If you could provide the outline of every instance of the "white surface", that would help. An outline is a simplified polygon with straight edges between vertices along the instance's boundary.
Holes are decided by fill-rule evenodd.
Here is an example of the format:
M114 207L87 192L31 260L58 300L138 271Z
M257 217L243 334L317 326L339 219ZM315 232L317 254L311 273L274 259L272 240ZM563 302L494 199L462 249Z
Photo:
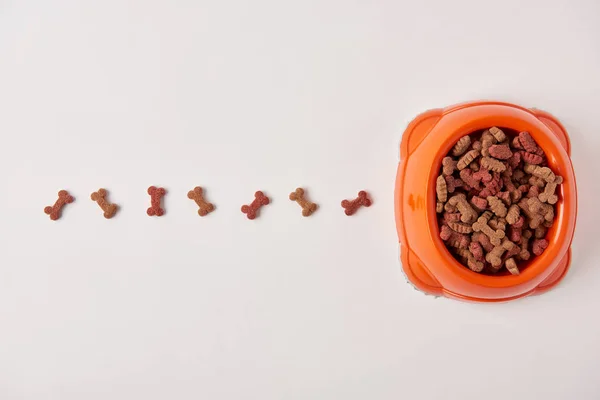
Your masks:
M112 399L460 399L599 399L600 301L598 175L593 171L600 147L600 4L597 0L545 1L279 1L0 1L0 209L0 399ZM580 214L572 271L559 288L543 296L497 305L466 304L422 295L406 283L401 271L393 212L393 190L401 132L417 112L478 98L501 99L553 112L571 133L580 197ZM103 186L123 208L116 218L107 222L88 194ZM151 184L167 187L166 217L148 218L146 189ZM338 202L362 189L371 191L375 205L346 218ZM42 212L63 187L78 197L56 224ZM300 184L322 208L310 219L301 218L299 207L286 198ZM261 188L274 200L253 223L239 210ZM201 184L218 211L200 219L186 191Z

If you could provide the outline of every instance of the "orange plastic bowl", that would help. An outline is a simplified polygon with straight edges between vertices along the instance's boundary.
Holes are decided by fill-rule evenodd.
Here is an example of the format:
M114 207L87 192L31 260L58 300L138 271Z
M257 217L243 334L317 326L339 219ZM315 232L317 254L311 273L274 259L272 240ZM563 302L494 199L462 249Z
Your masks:
M577 192L574 172L570 158L570 142L566 131L559 121L546 112L501 102L481 101L461 104L442 109L430 110L416 117L408 126L403 135L400 148L401 160L398 167L395 190L395 210L397 230L401 248L401 259L404 271L409 281L419 290L434 295L479 302L506 301L546 291L560 282L569 268L571 259L571 244L575 229L577 209ZM534 258L527 264L520 266L521 274L492 276L473 272L458 262L449 252L440 238L435 209L435 181L439 173L442 159L460 137L492 126L497 126L511 132L528 131L545 152L550 168L564 179L563 184L559 186L555 221L547 236L549 245L542 255Z

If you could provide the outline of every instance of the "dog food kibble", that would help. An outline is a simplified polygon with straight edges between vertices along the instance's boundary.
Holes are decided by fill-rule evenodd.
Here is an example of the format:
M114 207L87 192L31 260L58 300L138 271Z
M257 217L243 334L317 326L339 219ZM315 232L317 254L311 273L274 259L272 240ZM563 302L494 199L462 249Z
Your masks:
M352 200L342 200L341 205L344 209L345 215L349 216L353 215L361 206L367 207L371 207L372 201L367 192L362 190L358 192L358 197Z
M542 254L549 245L546 236L556 217L555 206L559 199L558 188L563 182L563 178L555 174L549 167L543 150L528 132L510 133L495 126L485 130L461 137L443 159L440 174L436 180L436 210L440 232L440 237L457 260L473 271L489 274L501 273L519 275L525 263Z

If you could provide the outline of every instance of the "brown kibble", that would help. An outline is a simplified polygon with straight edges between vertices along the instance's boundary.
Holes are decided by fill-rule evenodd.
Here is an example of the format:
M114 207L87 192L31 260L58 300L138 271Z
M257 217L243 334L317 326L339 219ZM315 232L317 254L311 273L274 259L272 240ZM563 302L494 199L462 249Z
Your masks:
M530 230L526 230L522 232L521 239L521 250L518 256L519 259L524 261L529 260L530 256L530 252L528 250L528 243L532 236L532 234Z
M471 206L468 202L465 194L461 193L453 196L448 200L448 204L456 207L461 214L461 221L465 223L472 223L477 217L477 213Z
M456 232L463 234L468 234L473 232L473 231L472 227L468 224L466 224L458 222L448 222L447 224L450 228Z
M318 209L318 205L312 202L308 201L305 197L305 192L303 188L298 188L294 192L289 193L289 199L296 202L301 206L302 210L302 215L306 217L310 216L313 213Z
M506 167L502 162L491 157L483 157L480 163L481 167L491 171L498 172L502 172L506 170Z
M470 150L460 158L457 164L457 166L458 170L462 170L465 168L472 162L481 154L478 150Z
M444 210L444 204L440 202L437 202L436 207L436 213L438 213L438 214L443 212Z
M518 182L520 184L526 184L527 182L526 175L524 171L520 169L514 171L512 176L514 181Z
M507 213L507 209L505 205L498 197L494 196L490 196L488 197L487 198L488 204L492 212L499 217L503 217L502 218L506 217Z
M545 220L550 222L554 220L554 209L551 205L543 203L536 197L532 197L527 200L530 210L534 213L538 213L543 215Z
M44 209L44 213L50 216L50 219L54 221L60 219L61 215L62 208L67 204L74 202L75 198L69 194L67 190L60 190L58 193L58 198L53 206L46 206Z
M536 239L540 239L545 238L545 237L547 233L547 228L544 226L540 226L535 229L535 233L534 236Z
M118 205L109 203L106 199L107 195L107 191L101 187L97 192L93 192L91 195L91 200L96 202L104 212L104 218L109 219L113 217L118 209Z
M493 267L497 268L501 266L502 262L502 256L505 251L512 250L515 244L509 241L509 240L505 238L502 242L494 247L494 249L486 254L486 261L490 263Z
M445 203L447 201L447 197L448 193L447 188L446 181L443 175L439 175L436 181L436 191L437 197L439 202Z
M555 193L557 185L562 183L564 179L560 176L556 176L556 179L552 182L547 183L544 189L544 192L540 193L538 197L540 201L553 205L558 201L558 197Z
M482 215L478 219L472 226L473 230L476 232L482 232L489 237L491 243L495 246L500 245L501 241L505 236L505 232L499 229L494 231L488 224L489 219Z
M511 158L513 154L508 145L509 144L496 144L491 146L490 146L488 150L490 156L497 159L503 160L507 160Z
M353 215L361 206L368 207L372 206L372 201L369 197L368 193L362 190L358 192L358 197L352 200L342 200L341 205L345 210L345 215L349 216Z
M528 203L528 199L525 198L520 200L518 204L523 213L528 217L529 221L529 226L531 229L535 229L541 225L544 221L544 217L540 214L531 211Z
M542 239L535 239L533 242L532 247L532 251L536 256L540 256L548 246L549 244L548 240Z
M500 129L496 127L493 127L489 128L489 133L494 137L497 142L503 142L505 139L506 141L506 136L504 132Z
M447 176L452 175L457 168L457 161L453 159L451 158L453 157L444 157L442 161L442 165L443 165L442 171L443 175Z
M496 143L496 140L493 135L488 131L490 130L485 130L482 135L481 139L482 145L481 153L484 157L488 157L489 155L489 149L492 145Z
M147 190L147 192L151 197L151 206L147 210L147 215L152 216L156 216L160 217L160 216L164 215L165 211L161 206L161 202L167 191L163 188L158 188L154 186L150 186Z
M481 151L482 149L482 145L481 141L477 140L476 140L472 142L471 150L472 149Z
M505 265L509 272L513 275L517 275L521 274L513 257L509 258L505 261Z
M524 167L524 172L538 177L543 179L547 182L552 182L557 178L550 168L546 167L541 167L536 165L526 164Z
M457 141L452 150L452 155L455 156L460 156L465 153L471 144L471 139L469 135L467 135L462 137Z
M514 204L515 205L511 205L507 213L506 218L507 221L509 225L514 225L519 220L520 216L520 209L518 205Z
M203 188L198 186L192 190L187 193L187 197L195 202L199 208L197 212L200 217L205 216L209 213L216 209L212 203L208 202L204 199Z
M445 204L444 205L444 211L452 213L457 212L457 208L455 203L454 205L448 202Z
M495 218L490 219L488 223L488 224L492 229L497 230L501 230L505 232L506 232L506 220L503 218L499 218L493 217Z
M467 266L474 272L481 272L484 267L484 263L476 259L475 257L469 250L457 248L455 249L455 253L466 262Z
M529 184L536 187L541 188L545 186L546 185L546 181L543 179L539 177L535 176L531 176L528 181Z

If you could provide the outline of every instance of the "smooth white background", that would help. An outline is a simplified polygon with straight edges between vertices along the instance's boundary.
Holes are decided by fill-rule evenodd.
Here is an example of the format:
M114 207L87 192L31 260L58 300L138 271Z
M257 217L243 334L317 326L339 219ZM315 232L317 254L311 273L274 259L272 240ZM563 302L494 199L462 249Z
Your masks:
M598 0L412 1L323 0L315 1L20 1L0 1L0 400L260 399L596 399L600 397L600 285L598 153L600 149L600 7ZM393 211L393 191L400 138L408 121L426 109L479 98L507 100L553 112L571 134L580 200L572 270L559 288L542 296L496 305L468 304L425 296L406 283L400 267ZM371 192L375 205L348 219L338 203L363 188ZM122 208L115 219L106 221L88 195L103 186ZM167 187L166 215L159 219L146 216L148 185ZM239 209L260 188L274 200L256 221L248 221ZM304 186L321 209L307 220L287 197L296 186ZM64 187L78 199L53 223L42 211ZM185 193L200 184L218 210L202 219Z

